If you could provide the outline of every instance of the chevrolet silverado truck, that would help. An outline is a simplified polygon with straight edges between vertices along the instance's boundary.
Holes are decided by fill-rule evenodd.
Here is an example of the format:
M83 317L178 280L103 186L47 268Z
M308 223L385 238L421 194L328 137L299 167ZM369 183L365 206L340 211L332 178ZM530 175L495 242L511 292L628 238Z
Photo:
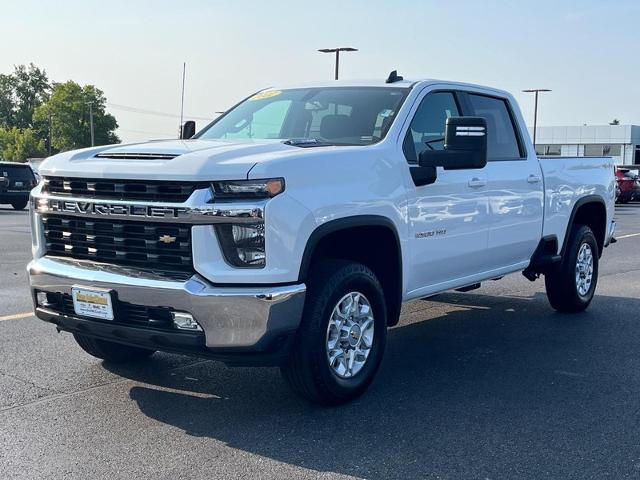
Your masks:
M543 274L550 305L560 312L581 312L591 303L597 283L599 258L614 236L615 170L611 158L537 158L515 98L503 91L469 84L431 80L408 81L393 72L386 80L342 81L263 90L245 99L188 139L96 147L56 154L41 165L42 180L31 194L32 260L28 267L36 316L71 334L83 350L110 363L140 360L160 351L208 357L233 365L276 365L295 392L315 403L336 405L357 397L368 387L381 364L388 328L399 323L401 304L452 289L465 290L518 271L533 281Z

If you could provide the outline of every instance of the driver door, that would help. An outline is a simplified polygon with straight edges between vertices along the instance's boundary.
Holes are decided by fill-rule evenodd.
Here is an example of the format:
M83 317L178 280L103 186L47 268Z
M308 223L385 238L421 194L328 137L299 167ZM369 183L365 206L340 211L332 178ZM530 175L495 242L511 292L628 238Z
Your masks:
M412 175L414 184L410 189L408 201L409 241L411 258L408 285L408 295L415 298L439 291L475 282L472 276L480 274L487 269L486 255L488 244L488 198L486 169L446 170L437 166L437 178L434 184L420 185L419 175ZM403 140L403 152L413 174L419 172L418 157L423 149L444 150L444 134L446 119L453 116L463 116L454 91L433 91L426 94L421 100Z

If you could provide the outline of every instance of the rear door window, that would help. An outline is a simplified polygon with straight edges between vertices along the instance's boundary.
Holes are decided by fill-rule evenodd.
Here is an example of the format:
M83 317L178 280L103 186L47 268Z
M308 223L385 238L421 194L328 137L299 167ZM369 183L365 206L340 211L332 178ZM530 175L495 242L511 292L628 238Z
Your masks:
M467 95L476 116L485 118L487 125L487 155L489 161L522 159L523 155L519 143L517 133L509 107L505 99L470 93Z

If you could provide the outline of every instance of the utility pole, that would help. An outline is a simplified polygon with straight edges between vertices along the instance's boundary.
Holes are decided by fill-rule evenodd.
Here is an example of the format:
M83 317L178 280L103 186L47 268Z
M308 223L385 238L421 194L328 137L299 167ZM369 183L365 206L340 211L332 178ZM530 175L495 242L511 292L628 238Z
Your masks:
M338 80L339 76L339 55L341 51L350 52L354 52L359 50L352 47L339 47L337 48L330 48L320 49L317 51L324 53L335 53L335 80Z
M527 89L522 92L529 93L535 93L534 119L533 134L533 144L535 149L536 142L537 124L538 102L538 97L540 92L551 92L551 89Z
M91 145L92 147L95 146L94 128L93 113L93 108L92 110L93 103L91 102L87 102L88 107L89 106L90 121L90 125Z
M51 156L52 154L52 114L49 110L48 117L48 156Z

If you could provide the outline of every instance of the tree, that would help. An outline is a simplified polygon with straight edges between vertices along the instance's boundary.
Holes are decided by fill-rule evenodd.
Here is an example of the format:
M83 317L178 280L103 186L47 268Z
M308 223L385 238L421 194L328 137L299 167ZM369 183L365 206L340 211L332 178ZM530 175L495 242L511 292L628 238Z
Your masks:
M0 75L0 126L8 128L16 127L22 129L34 127L33 120L33 114L35 109L47 100L51 88L45 71L30 63L28 67L24 65L14 66L14 74Z
M51 115L51 129L52 145L54 149L60 151L86 147L91 145L91 139L89 109L89 103L93 111L93 117L95 140L95 145L104 145L116 143L120 141L115 132L118 126L115 117L105 112L106 99L103 92L92 85L81 86L70 80L64 83L54 83L50 97L45 103L35 109L33 118L35 122L48 123Z
M5 160L19 162L25 162L28 158L41 157L45 155L45 144L44 140L38 138L34 130L29 128L21 129L14 127L10 129L6 128L0 128L0 157Z
M620 125L620 120L619 120L616 118L615 118L608 124L611 125Z
M5 127L5 128L14 126L13 122L14 122L15 99L14 88L15 80L13 76L11 75L0 74L0 127Z
M34 65L30 63L29 67L22 65L16 67L13 76L15 79L15 83L14 87L17 100L14 122L14 126L21 128L29 128L33 127L33 116L34 110L48 99L50 88L49 82L45 71L38 68Z

